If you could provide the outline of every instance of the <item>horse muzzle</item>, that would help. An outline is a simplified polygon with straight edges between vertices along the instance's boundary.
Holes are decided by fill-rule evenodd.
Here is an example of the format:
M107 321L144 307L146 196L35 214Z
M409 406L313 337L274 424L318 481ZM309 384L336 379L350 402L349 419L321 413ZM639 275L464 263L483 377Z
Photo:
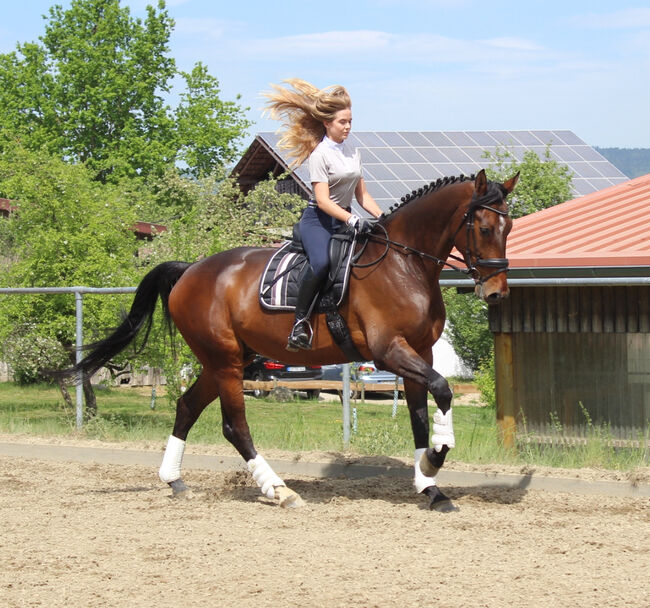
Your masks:
M507 275L509 263L508 258L490 258L477 260L476 266L486 267L494 270L484 277L477 272L475 276L475 295L490 304L496 304L509 295L509 288L507 284Z

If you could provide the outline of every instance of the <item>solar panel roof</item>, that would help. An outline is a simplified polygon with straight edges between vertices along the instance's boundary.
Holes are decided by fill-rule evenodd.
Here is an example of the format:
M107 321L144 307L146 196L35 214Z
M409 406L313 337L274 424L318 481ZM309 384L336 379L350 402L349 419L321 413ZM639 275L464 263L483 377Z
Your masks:
M437 178L447 176L470 175L491 165L486 158L486 153L494 154L498 148L508 150L516 159L521 160L525 152L531 150L544 160L548 148L552 159L570 168L573 173L573 194L577 197L629 180L626 176L594 149L569 130L541 130L537 131L483 131L365 132L352 132L347 141L360 150L365 180L369 191L382 209L386 210L403 195ZM277 147L279 136L271 131L257 134L274 153L288 165L287 152ZM307 191L311 190L307 162L293 171L295 177Z

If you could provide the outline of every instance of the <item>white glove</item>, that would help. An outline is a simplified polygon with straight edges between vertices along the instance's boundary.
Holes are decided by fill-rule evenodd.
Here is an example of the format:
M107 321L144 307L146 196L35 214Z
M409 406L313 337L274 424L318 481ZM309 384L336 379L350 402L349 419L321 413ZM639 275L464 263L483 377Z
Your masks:
M353 214L346 220L346 224L352 228L357 228L360 221L360 217L354 214Z

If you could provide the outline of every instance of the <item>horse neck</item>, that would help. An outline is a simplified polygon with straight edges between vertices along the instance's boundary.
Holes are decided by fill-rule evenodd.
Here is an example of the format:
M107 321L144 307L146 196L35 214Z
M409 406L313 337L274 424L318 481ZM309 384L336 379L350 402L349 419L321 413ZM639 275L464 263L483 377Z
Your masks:
M453 240L471 200L474 189L471 180L449 185L411 201L402 206L389 217L386 227L390 239L396 241L445 261L453 248Z

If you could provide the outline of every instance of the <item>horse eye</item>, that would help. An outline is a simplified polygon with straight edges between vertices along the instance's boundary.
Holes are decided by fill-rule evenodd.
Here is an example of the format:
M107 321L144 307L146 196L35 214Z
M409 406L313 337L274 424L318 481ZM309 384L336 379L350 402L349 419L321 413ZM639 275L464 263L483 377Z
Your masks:
M485 227L481 227L480 229L480 233L485 236L489 235L491 231L490 228Z

